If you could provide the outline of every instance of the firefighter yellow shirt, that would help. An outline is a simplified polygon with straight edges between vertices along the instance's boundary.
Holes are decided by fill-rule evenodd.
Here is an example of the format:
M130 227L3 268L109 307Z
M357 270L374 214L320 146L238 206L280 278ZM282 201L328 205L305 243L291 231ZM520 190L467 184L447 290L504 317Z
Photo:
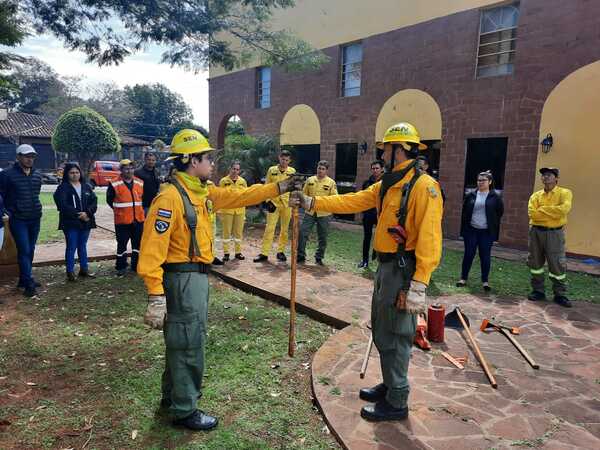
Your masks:
M327 176L321 180L315 175L308 178L304 185L303 192L307 195L312 197L321 196L337 195L337 187L334 180ZM315 215L318 217L322 217L331 215L331 212L319 211L317 212L313 210L311 211L306 211L306 214Z
M267 172L266 179L266 183L276 183L284 180L297 172L293 167L289 166L282 172L278 165L276 165L269 168ZM284 194L270 199L277 207L283 207L287 208L289 199L289 193Z
M572 191L566 188L555 186L551 191L547 192L543 189L532 194L528 203L528 209L530 225L541 226L551 228L557 228L563 226L567 223L567 216L571 209L572 205Z

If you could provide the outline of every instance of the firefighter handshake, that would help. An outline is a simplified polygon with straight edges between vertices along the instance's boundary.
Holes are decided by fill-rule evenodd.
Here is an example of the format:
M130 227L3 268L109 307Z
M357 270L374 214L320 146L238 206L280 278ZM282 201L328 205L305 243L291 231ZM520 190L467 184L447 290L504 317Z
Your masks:
M379 353L383 380L378 385L360 390L360 398L370 403L361 408L361 417L373 421L400 420L408 416L407 402L410 388L407 376L410 353L417 329L418 315L427 311L426 289L432 273L440 261L442 249L442 230L441 225L443 205L440 187L436 180L420 170L417 159L420 150L428 148L421 142L417 129L412 125L403 121L391 127L384 133L382 157L388 167L387 171L378 182L359 192L337 195L311 197L298 190L291 193L290 206L303 208L307 211L347 214L361 212L374 208L377 212L374 247L379 263L374 282L371 311L371 320L373 341Z
M174 415L174 424L193 430L209 430L217 426L218 419L197 409L197 402L200 396L203 378L209 295L208 269L213 260L213 228L210 218L212 210L225 210L241 208L302 188L302 182L294 177L281 180L275 183L261 184L235 189L221 187L206 183L213 172L212 149L205 137L196 130L184 129L176 134L172 141L170 159L178 170L169 185L159 193L150 206L144 226L137 272L143 279L148 292L148 307L144 318L146 323L155 328L163 328L166 351L164 372L162 378L162 399L159 405Z

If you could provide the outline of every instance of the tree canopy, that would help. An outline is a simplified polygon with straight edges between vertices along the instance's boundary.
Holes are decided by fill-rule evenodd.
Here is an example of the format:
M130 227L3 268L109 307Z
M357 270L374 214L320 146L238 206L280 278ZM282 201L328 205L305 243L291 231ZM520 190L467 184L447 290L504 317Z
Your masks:
M102 116L93 110L85 106L70 110L61 116L56 124L52 138L52 146L55 151L68 154L71 158L79 161L83 171L87 175L91 162L104 154L120 151L120 138L108 121Z
M13 47L20 44L25 36L22 20L18 16L17 4L11 1L0 0L0 45L9 47ZM0 51L0 71L4 71L12 67L13 62L22 60L23 58L10 52ZM0 93L5 96L10 94L14 90L14 86L5 74L0 74Z
M120 63L127 57L154 43L167 48L162 55L162 62L185 67L197 71L206 67L208 63L220 65L229 70L246 62L252 54L260 54L264 63L299 69L319 66L325 58L323 54L312 49L309 44L286 31L271 29L270 20L275 10L294 6L294 0L147 0L143 1L117 0L61 0L19 0L20 13L38 32L51 33L63 41L69 49L82 51L88 56L88 60L101 65ZM239 44L232 44L232 36Z

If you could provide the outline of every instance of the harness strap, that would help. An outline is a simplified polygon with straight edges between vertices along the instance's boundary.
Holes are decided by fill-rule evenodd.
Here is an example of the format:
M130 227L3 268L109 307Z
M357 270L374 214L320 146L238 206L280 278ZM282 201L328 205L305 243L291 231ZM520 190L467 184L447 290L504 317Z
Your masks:
M190 260L195 256L199 257L201 254L199 245L197 240L196 233L197 223L198 221L196 211L186 191L176 179L172 179L171 182L176 188L181 196L183 202L186 221L191 233L189 252Z

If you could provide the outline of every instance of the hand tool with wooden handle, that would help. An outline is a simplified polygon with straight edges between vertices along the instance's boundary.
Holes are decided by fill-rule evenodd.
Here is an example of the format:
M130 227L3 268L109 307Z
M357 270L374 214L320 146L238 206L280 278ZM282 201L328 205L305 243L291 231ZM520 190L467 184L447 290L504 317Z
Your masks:
M373 338L372 334L371 334L363 361L360 372L360 377L362 380L365 376L373 344Z
M293 208L292 213L292 229L291 254L292 262L291 260L290 295L290 315L289 330L288 353L290 357L294 357L295 347L295 324L296 312L295 308L296 294L297 257L299 228L298 225L299 219L298 208Z
M499 326L485 319L482 323L480 330L487 329L491 328L502 333L515 347L532 367L535 369L539 369L539 366L522 346L518 342L506 329L508 327Z
M480 328L481 331L485 331L488 328L493 327L498 328L502 328L508 331L512 334L515 335L519 335L521 330L517 327L510 327L506 326L496 323L492 323L493 317L491 320L485 319L483 320L481 325Z
M464 369L464 367L462 363L460 362L455 358L446 352L441 352L442 356L445 358L459 369Z

